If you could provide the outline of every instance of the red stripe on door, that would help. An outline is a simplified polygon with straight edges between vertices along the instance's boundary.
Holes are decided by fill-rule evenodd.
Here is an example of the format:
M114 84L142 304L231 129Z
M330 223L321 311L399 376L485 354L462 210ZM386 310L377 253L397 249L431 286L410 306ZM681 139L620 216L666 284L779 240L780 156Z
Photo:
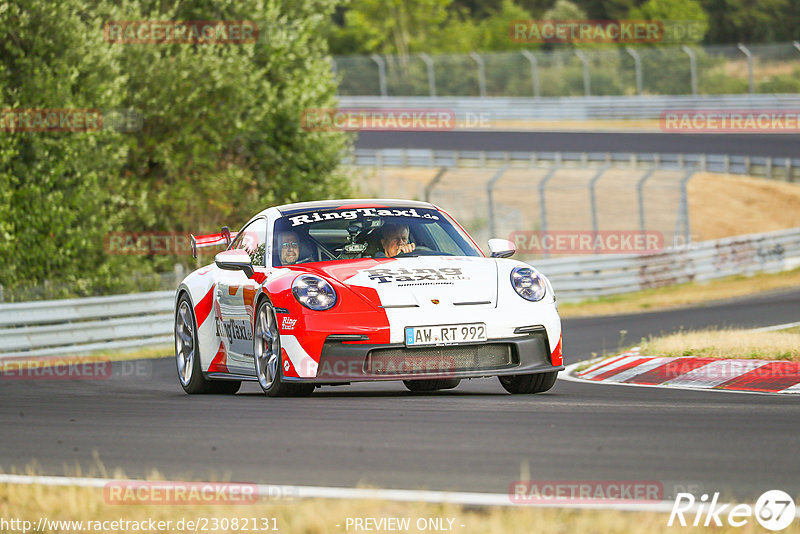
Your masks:
M213 359L208 369L208 372L215 372L228 373L227 362L227 353L225 348L222 342L221 342L217 353Z
M215 284L211 286L208 292L195 307L195 314L198 328L200 327L209 315L211 311L213 302L213 296L215 288Z

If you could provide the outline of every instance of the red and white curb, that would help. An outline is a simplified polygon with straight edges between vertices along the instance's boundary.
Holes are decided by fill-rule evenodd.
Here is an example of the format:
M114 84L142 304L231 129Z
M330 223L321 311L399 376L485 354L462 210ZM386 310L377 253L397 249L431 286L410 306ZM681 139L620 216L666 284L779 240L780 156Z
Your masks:
M570 365L566 371L567 379L629 385L662 386L681 388L767 393L800 394L800 362L769 360L745 360L691 357L663 357L641 356L638 346L629 351L600 361L592 360L592 365L576 373L575 368L588 362Z

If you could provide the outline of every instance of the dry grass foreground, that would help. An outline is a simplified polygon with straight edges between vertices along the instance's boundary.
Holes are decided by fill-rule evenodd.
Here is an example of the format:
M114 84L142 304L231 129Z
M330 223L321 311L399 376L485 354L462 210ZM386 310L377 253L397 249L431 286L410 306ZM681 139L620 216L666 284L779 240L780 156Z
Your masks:
M273 533L298 534L366 532L347 523L347 519L410 518L410 528L401 532L432 532L417 528L418 520L453 520L450 532L469 534L557 533L561 534L584 533L637 533L708 532L708 527L680 527L677 522L671 527L666 526L670 515L666 513L609 511L521 507L469 508L453 505L351 500L320 500L273 501L263 500L246 506L212 505L112 505L105 501L102 489L29 485L0 484L0 518L31 521L35 526L40 519L83 521L110 521L149 522L172 521L172 530L156 531L134 527L130 522L127 530L105 530L103 534L114 534L122 532L177 532L176 522L207 518L206 525L213 525L216 517L218 528L226 520L254 518L268 520L269 530L221 528L197 531L202 532ZM712 529L717 533L749 534L763 531L751 516L745 526L737 528L726 525ZM800 523L795 521L782 533L800 533ZM47 529L43 532L81 532L74 529ZM686 514L690 526L695 514ZM98 532L84 528L83 532Z
M707 330L680 332L662 337L652 337L640 343L641 353L648 356L681 357L685 356L722 358L800 361L800 330L796 329L783 331L759 332L755 334L752 330L738 329L713 329Z

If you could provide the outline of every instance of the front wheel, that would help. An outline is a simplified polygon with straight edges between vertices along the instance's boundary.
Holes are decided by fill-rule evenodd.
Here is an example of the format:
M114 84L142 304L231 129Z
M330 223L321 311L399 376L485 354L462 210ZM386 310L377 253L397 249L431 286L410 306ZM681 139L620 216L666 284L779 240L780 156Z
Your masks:
M311 384L295 384L284 382L282 378L281 352L280 339L275 311L271 304L266 300L262 300L259 304L256 316L254 338L254 349L256 372L259 384L266 395L271 397L284 396L309 396L313 391L315 386Z
M522 375L502 376L498 377L501 384L506 391L513 394L533 394L547 391L552 388L557 379L558 371L552 372Z
M206 379L202 373L198 351L197 332L193 310L188 297L184 294L177 304L175 323L175 349L177 370L180 383L186 394L234 394L240 389L241 381L214 381Z

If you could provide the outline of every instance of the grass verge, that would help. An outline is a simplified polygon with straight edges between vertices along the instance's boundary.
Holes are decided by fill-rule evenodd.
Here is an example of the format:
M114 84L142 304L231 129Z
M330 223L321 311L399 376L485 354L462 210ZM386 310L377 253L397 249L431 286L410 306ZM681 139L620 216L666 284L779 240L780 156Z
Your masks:
M679 357L684 356L741 359L782 360L800 361L800 331L788 331L755 332L744 329L712 329L710 330L680 332L661 337L652 337L642 341L640 345L642 354L650 356Z
M704 283L689 283L600 298L574 303L559 303L559 312L562 317L577 317L636 313L703 304L732 298L748 296L771 291L800 287L800 268L785 272L769 274L759 274L752 276L734 276Z
M438 521L450 532L490 534L591 532L604 533L625 533L636 532L665 533L674 532L676 527L667 526L669 515L665 513L518 507L477 508L445 504L431 504L357 500L315 499L288 501L261 500L249 505L195 505L109 504L101 488L0 484L0 518L27 521L36 526L43 516L49 521L82 521L83 527L50 524L38 532L65 532L98 531L85 528L90 522L110 534L118 532L163 532L192 531L184 526L183 531L177 528L178 521L206 521L207 529L197 529L203 532L280 532L286 534L306 534L340 532L364 532L353 525L354 519L408 518L410 527L402 532L427 532L431 530L429 520ZM754 517L745 528L724 527L713 530L719 533L746 533L758 531ZM150 522L171 522L169 528L150 530L148 526L139 527ZM782 533L800 533L800 524L796 521ZM678 527L683 532L707 532L707 528ZM259 527L242 529L245 520L249 527L255 523ZM116 529L108 522L120 521ZM694 519L691 514L686 517L690 523ZM239 529L232 526L237 519Z

